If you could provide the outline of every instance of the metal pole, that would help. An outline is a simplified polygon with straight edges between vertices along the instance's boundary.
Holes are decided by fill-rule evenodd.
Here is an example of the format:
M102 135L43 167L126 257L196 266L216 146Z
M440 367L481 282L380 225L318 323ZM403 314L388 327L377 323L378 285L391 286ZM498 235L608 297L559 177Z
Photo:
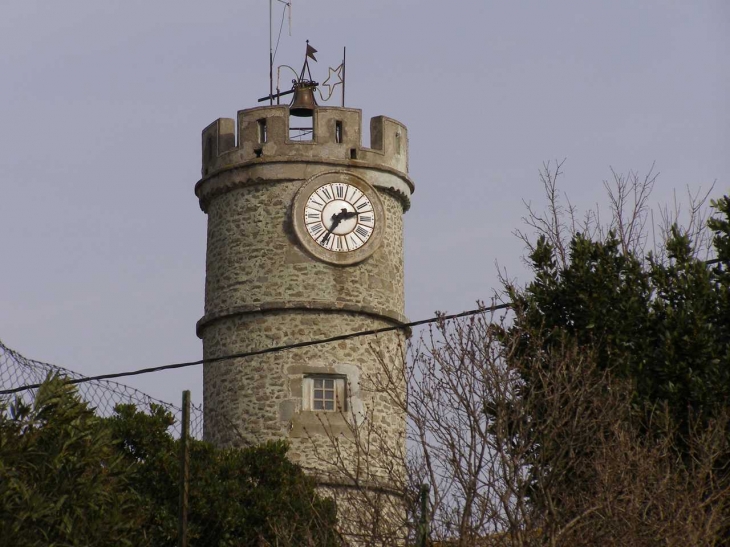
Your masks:
M179 493L179 519L178 542L179 547L188 547L187 528L188 496L189 492L189 445L188 441L189 437L190 421L190 390L183 391L182 404L182 416L180 446L181 452L180 457L181 459Z
M272 6L273 0L269 0L269 31L270 53L269 61L270 69L269 73L270 79L270 105L273 105L273 59L272 26L272 12L273 8Z
M429 523L428 506L430 486L426 483L421 485L419 494L420 500L420 513L417 534L417 547L427 547L427 544L429 536Z
M346 47L343 47L343 52L342 75L342 106L344 109L345 105L345 89L346 67Z

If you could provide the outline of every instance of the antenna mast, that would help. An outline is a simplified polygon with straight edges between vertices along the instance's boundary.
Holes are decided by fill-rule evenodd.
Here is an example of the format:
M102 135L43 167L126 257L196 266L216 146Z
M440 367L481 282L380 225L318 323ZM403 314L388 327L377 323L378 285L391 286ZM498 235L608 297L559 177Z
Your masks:
M272 22L273 0L269 0L269 38L270 48L269 63L270 91L269 95L270 101L270 105L273 105L273 51Z

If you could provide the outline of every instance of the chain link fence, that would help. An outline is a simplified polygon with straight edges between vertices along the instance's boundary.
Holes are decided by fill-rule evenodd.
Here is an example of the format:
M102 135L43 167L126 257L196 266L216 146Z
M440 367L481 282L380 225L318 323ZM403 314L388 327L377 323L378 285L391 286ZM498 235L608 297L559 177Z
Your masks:
M113 416L116 405L131 404L142 410L148 410L151 404L162 406L174 416L174 422L170 429L170 434L177 439L181 433L182 408L155 398L139 390L117 382L106 380L93 380L75 384L78 395L101 417ZM68 379L77 380L85 378L77 372L55 365L30 359L9 348L0 341L0 389L6 390L41 383L50 375L56 375ZM203 437L203 411L201 406L191 405L190 418L190 436L199 439ZM29 403L33 401L37 389L29 389L10 395L0 395L0 402L9 402L18 397Z
M135 447L142 446L141 452L134 452L137 462L132 487L139 496L132 517L125 521L125 532L140 540L137 544L194 547L225 547L254 544L249 541L255 535L256 545L290 547L331 547L341 544L331 529L334 517L329 503L315 496L311 483L293 471L283 448L276 446L252 446L223 415L213 417L228 422L238 450L217 452L209 444L192 441L203 439L203 408L191 404L188 410L155 398L135 388L110 380L92 380L72 370L24 357L0 341L0 390L18 390L0 395L0 412L11 412L12 403L19 399L31 407L40 389L26 386L39 385L52 376L79 382L73 385L77 395L101 418L114 417L118 406L129 405L153 418L155 406L164 409L174 420L167 430L169 438L133 436ZM86 518L77 518L79 508L70 499L79 495L74 476L65 474L60 486L41 472L35 474L27 469L47 469L51 459L19 463L7 449L0 460L0 515L0 531L12 533L5 545L33 545L51 543L45 539L35 540L49 532L65 539L70 521L74 523L73 534L89 534ZM38 490L26 501L23 492L33 492L36 485L32 480L39 477ZM13 484L2 482L8 471L17 477ZM39 500L52 502L55 510L48 512ZM122 495L110 486L107 498ZM102 522L105 516L97 514L92 520ZM77 538L70 545L88 544ZM77 465L67 463L72 456L64 455L64 465ZM189 392L185 392L185 407L189 405ZM144 524L134 526L128 524L135 520Z

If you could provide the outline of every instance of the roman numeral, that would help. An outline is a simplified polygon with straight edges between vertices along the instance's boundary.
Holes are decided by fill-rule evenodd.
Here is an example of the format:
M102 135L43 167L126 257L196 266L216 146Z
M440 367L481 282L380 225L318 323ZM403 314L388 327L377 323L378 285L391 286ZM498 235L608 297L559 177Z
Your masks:
M332 199L332 195L326 187L322 187L320 190L326 197L329 201L330 200Z
M357 207L358 210L361 210L369 206L370 204L368 200L365 201L359 205Z
M360 222L372 223L372 216L368 215L360 215L359 218Z
M316 220L320 219L320 214L316 213L309 213L306 215L308 219L311 219Z
M320 232L324 230L324 226L320 223L313 225L310 229L310 230L315 236L319 234Z
M344 187L341 185L336 185L335 187L338 199L339 198L343 198L344 194Z
M352 193L348 200L346 197L346 200L353 204L357 202L362 196L362 194L356 187L350 186L348 184L348 189L352 189Z
M365 228L362 226L358 226L355 231L359 235L364 238L370 237L369 236L369 231Z

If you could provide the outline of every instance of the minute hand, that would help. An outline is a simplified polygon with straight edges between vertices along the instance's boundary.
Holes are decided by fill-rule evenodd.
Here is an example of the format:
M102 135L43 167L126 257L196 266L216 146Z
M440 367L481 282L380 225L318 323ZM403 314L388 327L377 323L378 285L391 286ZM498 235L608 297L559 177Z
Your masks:
M321 243L324 244L327 242L334 229L338 226L342 219L341 214L343 213L339 213L332 216L332 221L333 219L332 225L328 228L326 228L327 232L321 239Z

